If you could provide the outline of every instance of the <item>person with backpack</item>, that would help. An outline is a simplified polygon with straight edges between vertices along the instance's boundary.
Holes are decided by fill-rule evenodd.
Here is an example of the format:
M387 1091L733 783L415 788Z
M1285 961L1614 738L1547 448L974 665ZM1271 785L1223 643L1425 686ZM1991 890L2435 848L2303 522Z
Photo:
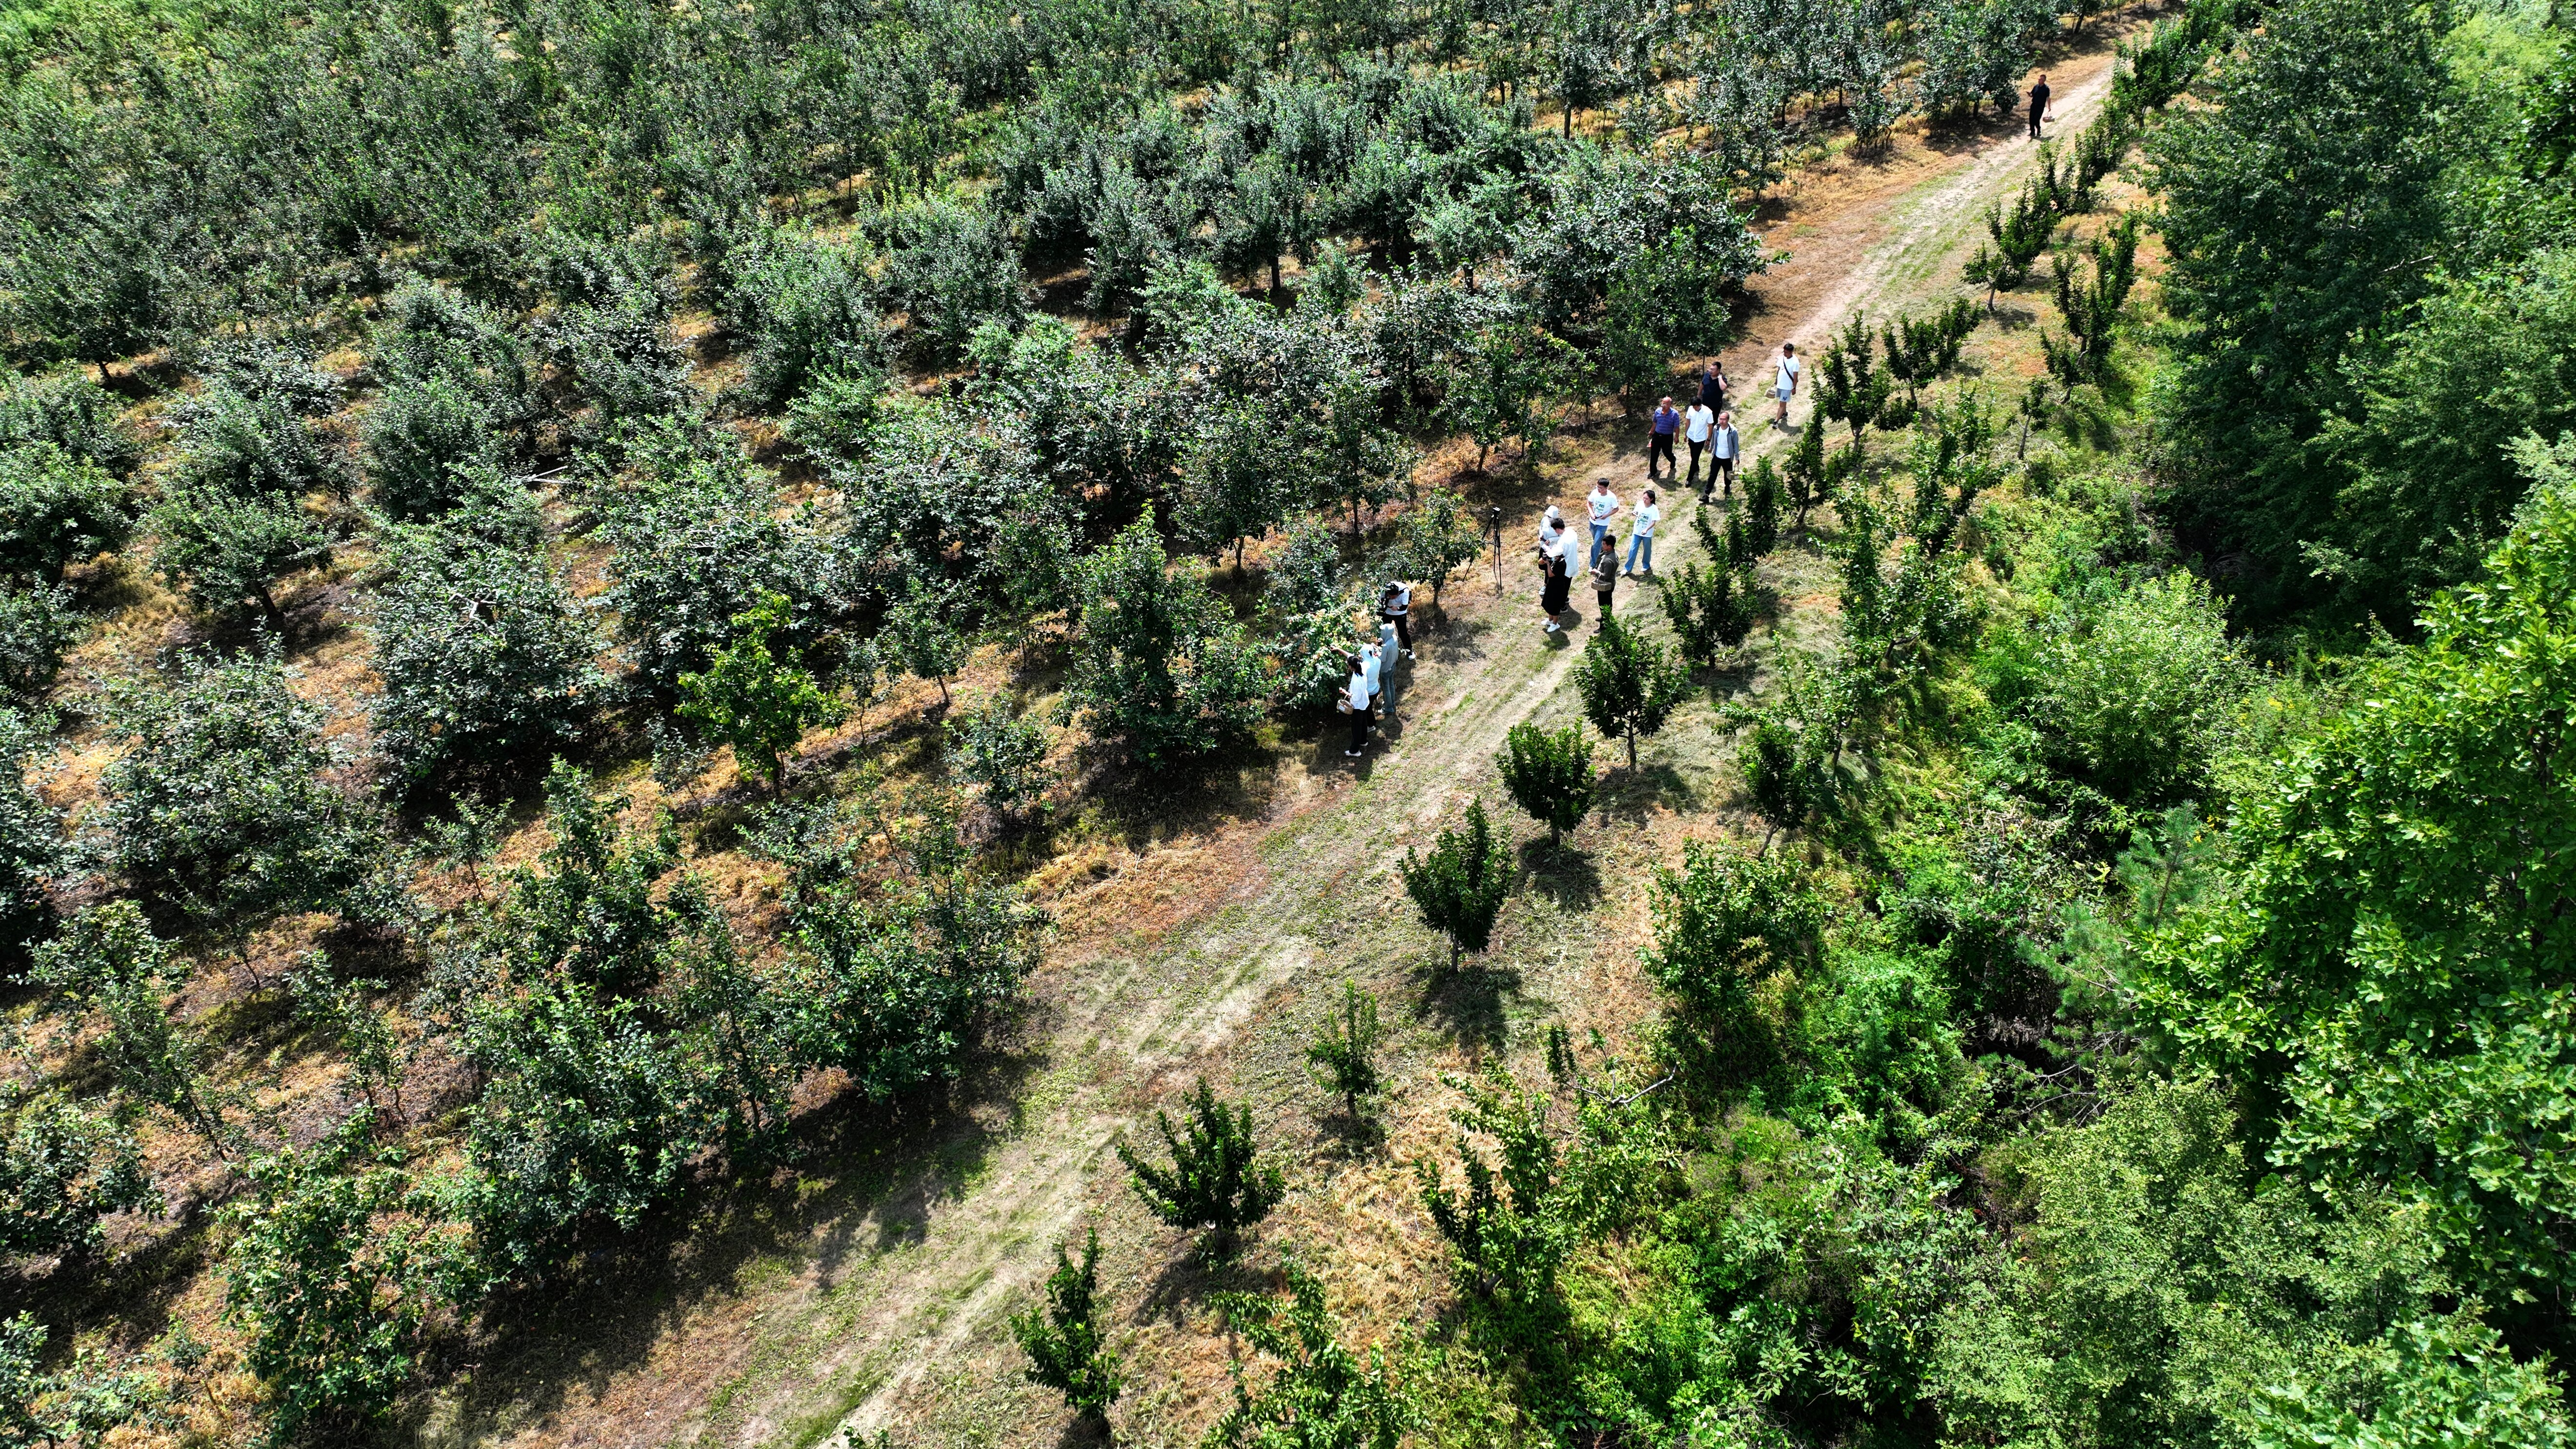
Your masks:
M2044 72L2038 75L2029 93L2029 138L2035 140L2042 139L2042 123L2046 119L2051 95L2051 90Z
M1351 738L1345 757L1354 758L1362 756L1368 741L1369 715L1369 694L1367 678L1359 655L1355 653L1348 657L1349 674L1338 706L1351 720Z
M1645 566L1643 571L1648 577L1653 575L1652 560L1655 528L1661 518L1657 491L1649 487L1644 491L1641 502L1632 515L1632 529L1626 565L1623 574L1636 574L1641 555Z
M1704 402L1695 400L1685 413L1684 435L1689 447L1690 457L1686 486L1698 487L1701 475L1701 461L1715 421L1715 412Z
M1732 486L1742 448L1740 434L1733 424L1731 412L1721 411L1710 439L1711 458L1710 483L1723 483L1722 497L1731 497ZM1703 487L1702 498L1706 502L1709 489Z
M1410 659L1415 655L1409 631L1409 608L1410 586L1399 579L1389 579L1379 601L1379 613L1381 620L1391 625L1404 657Z
M1652 416L1650 442L1648 480L1656 479L1656 467L1659 460L1668 474L1679 471L1675 459L1675 439L1682 417L1673 407L1673 399L1668 396L1661 398Z
M1772 390L1776 403L1775 426L1785 429L1788 425L1788 407L1799 383L1801 368L1794 343L1784 343L1775 364L1775 382Z

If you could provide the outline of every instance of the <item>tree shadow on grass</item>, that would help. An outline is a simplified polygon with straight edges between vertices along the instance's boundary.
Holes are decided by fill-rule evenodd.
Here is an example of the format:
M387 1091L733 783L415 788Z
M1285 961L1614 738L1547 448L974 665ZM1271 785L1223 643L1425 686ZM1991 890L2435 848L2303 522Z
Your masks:
M1471 959L1452 970L1435 963L1426 973L1428 977L1415 1009L1416 1018L1430 1020L1463 1047L1481 1051L1501 1048L1507 1036L1509 998L1520 991L1523 977L1519 969Z
M1528 876L1531 888L1562 910L1573 911L1588 908L1600 899L1603 887L1595 859L1566 842L1552 846L1544 839L1534 838L1518 848L1522 866Z
M1602 816L1634 825L1644 824L1654 805L1662 804L1681 811L1695 806L1695 793L1680 771L1667 762L1649 761L1632 770L1623 768L1612 772L1601 784L1596 807Z
M1271 1287L1271 1274L1250 1262L1261 1231L1258 1226L1239 1235L1231 1258L1213 1258L1202 1247L1203 1239L1194 1233L1164 1263L1149 1282L1133 1317L1138 1321L1161 1317L1177 1326L1186 1324L1194 1309L1219 1292L1257 1291Z

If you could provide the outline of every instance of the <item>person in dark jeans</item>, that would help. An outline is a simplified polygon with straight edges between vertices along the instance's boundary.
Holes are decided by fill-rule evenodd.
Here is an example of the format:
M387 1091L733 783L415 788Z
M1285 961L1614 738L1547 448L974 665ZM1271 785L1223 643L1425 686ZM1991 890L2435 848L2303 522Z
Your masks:
M1648 477L1650 481L1656 478L1656 464L1659 459L1665 467L1667 477L1679 475L1675 454L1675 438L1682 420L1680 413L1675 410L1672 397L1666 396L1661 399L1653 416Z
M1404 658L1413 658L1414 652L1409 627L1410 586L1398 579L1389 579L1380 598L1379 611L1381 619L1393 624Z
M2040 73L2029 93L2029 138L2038 139L2042 136L2042 121L2046 119L2051 91L2045 73Z
M1607 550L1598 555L1592 570L1600 618L1604 623L1610 619L1612 612L1613 595L1619 574L1619 561L1615 550Z

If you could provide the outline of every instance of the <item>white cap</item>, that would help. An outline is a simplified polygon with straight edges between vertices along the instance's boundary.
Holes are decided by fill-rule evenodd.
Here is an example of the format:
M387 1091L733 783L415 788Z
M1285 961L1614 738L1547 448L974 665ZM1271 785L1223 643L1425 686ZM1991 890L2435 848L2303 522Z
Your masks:
M1560 517L1559 508L1552 504L1547 507L1544 517L1552 520Z

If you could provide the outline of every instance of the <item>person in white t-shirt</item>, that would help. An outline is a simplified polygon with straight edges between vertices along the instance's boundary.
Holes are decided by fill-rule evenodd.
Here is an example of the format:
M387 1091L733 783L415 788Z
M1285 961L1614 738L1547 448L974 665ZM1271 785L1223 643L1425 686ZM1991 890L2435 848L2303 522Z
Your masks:
M1706 402L1694 402L1684 413L1684 430L1689 449L1689 470L1686 486L1699 486L1701 460L1715 423L1715 413Z
M1785 429L1788 425L1788 406L1797 388L1802 368L1793 343L1784 343L1775 366L1775 382L1773 388L1776 406L1775 425Z
M1363 754L1368 740L1370 699L1369 683L1360 657L1355 653L1348 658L1350 672L1345 682L1343 706L1351 721L1350 743L1345 757L1357 757Z
M1655 528L1661 517L1657 491L1650 488L1644 491L1641 502L1632 515L1632 529L1626 566L1622 573L1637 574L1641 556L1644 564L1643 572L1650 577L1653 573L1652 558Z
M1538 543L1543 551L1565 552L1571 562L1571 524L1555 505L1548 505L1537 533Z
M1591 548L1585 557L1585 567L1591 567L1602 551L1609 526L1621 510L1621 499L1611 488L1607 475L1596 479L1594 489L1587 499L1590 523Z

